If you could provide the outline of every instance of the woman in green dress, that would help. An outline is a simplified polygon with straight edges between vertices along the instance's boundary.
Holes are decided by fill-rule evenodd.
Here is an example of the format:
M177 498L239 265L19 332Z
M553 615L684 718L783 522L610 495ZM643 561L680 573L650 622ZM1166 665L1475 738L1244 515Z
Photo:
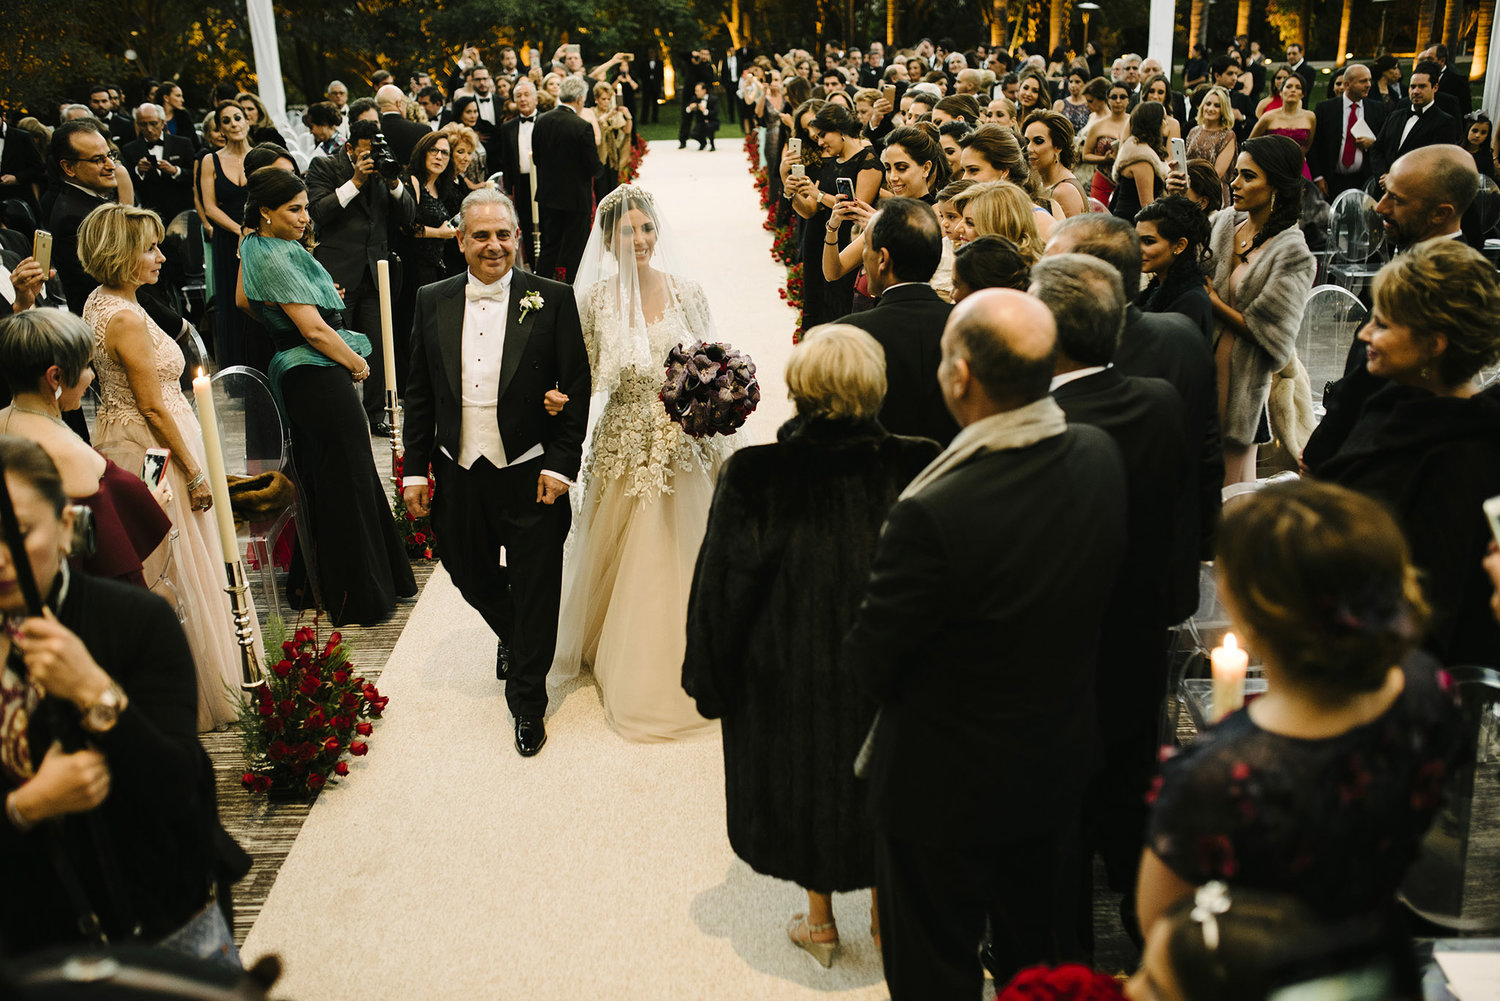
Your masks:
M292 430L294 461L304 495L300 510L314 552L295 556L289 593L311 603L305 585L307 564L314 569L325 610L335 625L377 623L390 615L398 598L416 595L415 581L373 461L367 422L355 386L369 376L370 341L362 334L341 329L343 302L329 274L299 242L309 223L306 187L296 175L268 166L250 175L245 223L255 231L242 241L239 304L262 321L278 349L268 369L273 389Z

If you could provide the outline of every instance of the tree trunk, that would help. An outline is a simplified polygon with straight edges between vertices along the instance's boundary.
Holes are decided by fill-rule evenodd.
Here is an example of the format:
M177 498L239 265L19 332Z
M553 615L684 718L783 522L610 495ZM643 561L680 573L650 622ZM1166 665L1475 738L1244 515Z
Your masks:
M1239 0L1236 28L1236 36L1244 35L1248 37L1252 4L1251 0Z
M1050 60L1050 53L1061 46L1065 46L1071 11L1071 0L1051 0L1048 52Z
M1464 5L1463 0L1446 0L1443 27L1441 38L1448 49L1450 61L1455 59L1458 54L1459 43L1463 20L1463 13ZM1487 4L1490 0L1484 0Z
M1336 64L1341 67L1345 65L1352 20L1352 12L1353 0L1343 0L1338 45L1336 56Z
M886 0L885 48L892 51L892 58L894 58L894 48L896 44L899 11L898 0Z
M1189 33L1187 41L1187 56L1191 59L1193 46L1202 42L1205 29L1206 0L1191 0Z
M1419 53L1434 43L1434 23L1436 15L1436 0L1420 0L1416 33L1416 49Z
M1495 4L1484 2L1479 5L1476 32L1476 38L1470 72L1470 80L1477 80L1483 78L1486 72L1490 38L1493 28L1493 19L1495 12Z
M992 16L990 20L990 46L1000 47L1005 44L1008 19L1007 0L993 0L992 7Z

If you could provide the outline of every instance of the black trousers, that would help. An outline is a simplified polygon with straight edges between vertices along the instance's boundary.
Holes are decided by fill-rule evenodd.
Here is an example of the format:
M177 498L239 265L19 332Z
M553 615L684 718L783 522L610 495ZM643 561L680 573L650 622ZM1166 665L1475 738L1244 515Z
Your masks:
M690 132L691 138L698 143L701 150L706 144L712 146L720 123L717 118L711 119L699 114L693 116L693 121Z
M385 421L386 390L383 357L383 338L380 315L378 288L368 269L357 288L345 291L345 304L344 321L348 329L365 334L371 343L372 349L368 360L372 374L362 383L362 405L369 423L374 425ZM392 289L393 300L400 290Z
M535 272L542 277L572 283L576 275L589 235L592 223L592 213L588 211L566 211L539 205L541 232L541 253Z
M433 458L435 483L432 517L444 567L467 602L477 610L511 653L506 698L512 715L544 715L547 705L546 677L555 653L561 587L563 546L571 521L571 509L565 497L548 506L536 501L542 458L499 469L482 457L466 471L439 452ZM499 566L500 547L506 550L507 567Z
M682 106L679 127L678 138L680 146L685 145L690 136L693 120L695 116L690 112L688 103L684 102Z
M983 972L978 952L988 919L999 965L997 984L1025 966L1057 962L1071 951L1065 941L1071 888L1064 871L1066 834L1048 834L978 847L931 847L885 836L877 836L876 865L884 970L892 1001L973 1001L981 995Z

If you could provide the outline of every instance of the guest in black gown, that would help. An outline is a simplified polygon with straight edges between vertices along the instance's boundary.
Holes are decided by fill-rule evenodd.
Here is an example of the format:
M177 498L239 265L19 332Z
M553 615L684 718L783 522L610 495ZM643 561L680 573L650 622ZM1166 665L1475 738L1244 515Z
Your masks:
M420 139L415 146L409 165L410 182L416 206L410 266L414 269L415 281L404 282L404 288L411 288L413 301L416 289L448 276L450 272L445 262L445 252L458 233L449 223L468 189L460 190L449 137L442 132L432 132Z
M301 513L308 516L313 552L296 551L288 592L307 604L306 573L311 562L324 609L335 624L379 622L390 615L398 598L415 595L416 584L370 451L368 424L353 385L370 375L368 338L341 329L343 304L329 275L298 242L309 224L305 184L293 174L265 167L250 178L246 220L256 229L243 240L240 307L257 311L279 350L272 360L270 379L291 425L295 461L303 492Z
M1142 273L1151 275L1151 283L1137 296L1136 303L1144 312L1178 313L1188 318L1202 331L1206 342L1211 341L1214 328L1212 304L1204 284L1205 275L1210 272L1212 256L1209 250L1210 228L1207 215L1187 197L1172 194L1143 206L1136 217L1136 229L1142 244Z
M240 105L231 101L221 101L215 109L216 122L226 140L223 148L209 153L201 162L199 181L206 220L212 227L211 247L213 276L214 357L220 367L242 364L246 361L246 337L244 320L234 305L236 283L239 268L238 249L246 196L244 160L251 147L246 117Z

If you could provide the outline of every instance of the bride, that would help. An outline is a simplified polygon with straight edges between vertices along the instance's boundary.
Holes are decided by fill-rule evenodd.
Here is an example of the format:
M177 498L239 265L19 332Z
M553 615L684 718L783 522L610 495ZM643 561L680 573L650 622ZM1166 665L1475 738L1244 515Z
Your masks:
M650 192L625 184L602 199L574 286L596 394L589 412L599 414L585 449L574 532L566 552L557 652L550 678L553 683L573 677L584 663L592 668L610 724L631 740L661 740L717 730L717 723L703 719L681 686L688 598L719 467L731 449L722 436L695 440L669 419L659 398L667 353L679 343L715 339L708 304L700 286L673 267L659 212ZM559 409L565 398L556 391L548 394L548 411Z

